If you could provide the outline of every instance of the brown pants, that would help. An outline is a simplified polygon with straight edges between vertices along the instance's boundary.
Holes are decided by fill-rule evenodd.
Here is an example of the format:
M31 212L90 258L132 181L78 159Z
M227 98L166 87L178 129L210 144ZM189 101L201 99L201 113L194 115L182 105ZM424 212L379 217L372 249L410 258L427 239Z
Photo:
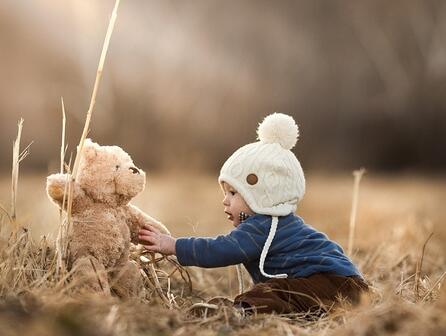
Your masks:
M328 273L317 273L307 277L288 279L272 279L265 282L256 284L252 289L237 296L234 300L234 305L236 305L251 309L259 313L271 313L273 312L281 314L294 313L308 313L309 317L316 315L320 315L325 312L338 302L341 297L348 299L353 304L358 302L362 291L366 291L369 287L360 276L351 276L347 277Z

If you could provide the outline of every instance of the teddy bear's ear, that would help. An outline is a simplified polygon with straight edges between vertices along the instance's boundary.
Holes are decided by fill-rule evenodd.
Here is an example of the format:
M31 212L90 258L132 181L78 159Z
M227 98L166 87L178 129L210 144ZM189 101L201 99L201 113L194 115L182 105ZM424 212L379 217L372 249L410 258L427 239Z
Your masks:
M88 138L84 140L83 156L85 160L89 161L93 159L97 156L97 151L99 147L99 145L95 143Z

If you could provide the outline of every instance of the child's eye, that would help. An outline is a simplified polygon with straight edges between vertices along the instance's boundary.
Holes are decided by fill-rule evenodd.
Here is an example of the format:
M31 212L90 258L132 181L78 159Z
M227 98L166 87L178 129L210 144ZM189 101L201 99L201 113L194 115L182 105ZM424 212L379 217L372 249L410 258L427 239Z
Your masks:
M230 191L230 193L233 197L236 193L235 191Z

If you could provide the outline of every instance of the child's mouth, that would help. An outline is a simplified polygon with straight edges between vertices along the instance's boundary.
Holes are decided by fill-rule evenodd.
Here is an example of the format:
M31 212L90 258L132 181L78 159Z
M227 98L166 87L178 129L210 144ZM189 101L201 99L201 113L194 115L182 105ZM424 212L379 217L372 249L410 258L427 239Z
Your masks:
M233 217L231 213L225 211L225 212L227 215L227 219L232 221L233 219Z

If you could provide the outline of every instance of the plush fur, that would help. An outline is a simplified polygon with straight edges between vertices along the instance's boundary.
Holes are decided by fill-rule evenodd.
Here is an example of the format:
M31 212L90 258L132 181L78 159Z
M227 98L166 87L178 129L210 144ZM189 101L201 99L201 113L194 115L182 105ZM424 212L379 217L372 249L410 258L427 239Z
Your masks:
M140 295L143 289L142 281L139 268L135 263L129 260L129 250L131 242L138 245L138 231L144 223L155 227L165 233L170 233L165 226L128 202L145 188L145 172L135 166L130 156L118 146L101 146L86 138L83 154L80 161L78 179L74 184L72 210L72 225L69 235L69 265L73 270L74 276L82 279L82 287L109 294L111 290L119 296L124 297L131 297ZM47 177L47 194L61 208L66 190L67 174L54 174Z

